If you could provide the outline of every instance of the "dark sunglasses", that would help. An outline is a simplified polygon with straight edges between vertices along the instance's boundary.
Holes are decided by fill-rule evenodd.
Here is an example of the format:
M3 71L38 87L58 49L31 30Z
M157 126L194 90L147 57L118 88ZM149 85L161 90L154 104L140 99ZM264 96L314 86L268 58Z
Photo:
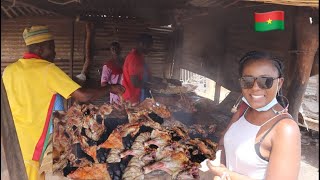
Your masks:
M274 80L279 78L267 77L242 77L239 79L241 88L245 89L249 89L253 87L254 86L254 82L256 81L259 87L259 88L264 89L270 89L272 87L273 83Z

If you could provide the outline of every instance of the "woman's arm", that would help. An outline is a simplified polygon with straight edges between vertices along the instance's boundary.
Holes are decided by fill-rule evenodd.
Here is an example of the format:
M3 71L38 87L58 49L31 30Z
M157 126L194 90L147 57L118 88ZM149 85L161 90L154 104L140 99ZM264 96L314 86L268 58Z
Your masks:
M101 86L103 87L107 85L111 77L111 71L112 73L111 69L108 68L107 65L104 65L102 70L101 79Z
M300 169L301 151L301 137L299 128L296 122L291 119L284 119L275 127L274 132L271 139L272 147L270 154L268 167L266 175L266 180L273 179L277 179L296 180L298 179L299 169Z
M107 86L103 87L95 88L97 89L80 88L75 91L71 94L71 97L75 99L76 101L85 103L96 99L105 95L109 96L110 92L116 94L121 95L125 92L125 88L122 85L116 84L109 85L109 83Z

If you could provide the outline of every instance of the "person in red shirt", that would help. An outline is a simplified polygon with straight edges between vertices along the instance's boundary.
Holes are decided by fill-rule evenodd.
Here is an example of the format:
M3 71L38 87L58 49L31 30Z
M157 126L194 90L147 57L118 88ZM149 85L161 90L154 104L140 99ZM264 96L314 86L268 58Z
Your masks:
M123 100L128 101L134 105L142 101L149 96L150 96L148 88L148 81L151 77L150 71L145 62L144 56L149 53L152 47L153 43L153 39L151 35L147 34L140 34L137 40L136 48L133 48L126 58L124 63L123 70L123 86L127 89L123 95Z

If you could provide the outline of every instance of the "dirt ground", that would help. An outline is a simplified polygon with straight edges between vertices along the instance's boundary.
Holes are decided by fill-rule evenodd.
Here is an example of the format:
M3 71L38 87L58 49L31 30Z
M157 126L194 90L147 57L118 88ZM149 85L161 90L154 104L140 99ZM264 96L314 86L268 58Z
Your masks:
M301 128L301 135L302 133L301 144L302 150L301 154L302 154L300 167L299 180L318 180L319 178L319 132L313 131L308 132L303 128Z
M319 179L319 132L313 131L312 130L308 132L305 128L301 128L301 132L302 136L301 140L302 148L302 154L301 167L300 171L299 180L314 180ZM303 114L308 117L319 121L319 75L310 77L308 84L302 104Z

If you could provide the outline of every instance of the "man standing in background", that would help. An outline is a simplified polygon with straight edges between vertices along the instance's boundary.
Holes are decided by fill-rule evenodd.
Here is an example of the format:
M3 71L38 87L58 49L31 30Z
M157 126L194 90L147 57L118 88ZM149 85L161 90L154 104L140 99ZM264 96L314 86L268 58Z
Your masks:
M144 58L150 51L152 47L153 43L153 39L151 35L147 34L140 34L137 40L137 44L126 57L123 68L123 85L126 89L126 91L123 95L123 100L128 101L134 105L142 101L149 96L150 96L148 88L148 82L151 77L151 74L147 65Z
M122 85L109 85L96 89L88 89L82 88L58 67L53 63L56 53L54 39L47 26L33 26L24 30L23 37L27 47L28 52L24 54L22 58L6 67L2 76L13 118L26 170L29 180L33 180L44 179L38 175L39 167L39 161L44 148L45 140L49 125L52 112L56 99L56 93L67 99L71 97L80 102L86 102L111 93L122 95L125 90Z

